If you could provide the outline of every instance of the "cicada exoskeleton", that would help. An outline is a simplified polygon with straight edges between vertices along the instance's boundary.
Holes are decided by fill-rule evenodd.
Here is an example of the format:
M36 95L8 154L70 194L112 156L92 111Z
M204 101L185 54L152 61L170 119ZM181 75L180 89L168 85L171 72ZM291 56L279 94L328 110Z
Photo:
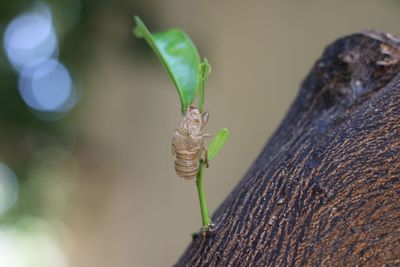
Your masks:
M181 122L179 127L176 131L172 141L172 152L175 157L175 169L178 176L190 180L196 177L199 169L199 162L204 150L206 164L207 166L207 152L204 143L204 137L208 136L210 135L204 133L204 128L208 120L208 112L201 113L197 107L189 107Z

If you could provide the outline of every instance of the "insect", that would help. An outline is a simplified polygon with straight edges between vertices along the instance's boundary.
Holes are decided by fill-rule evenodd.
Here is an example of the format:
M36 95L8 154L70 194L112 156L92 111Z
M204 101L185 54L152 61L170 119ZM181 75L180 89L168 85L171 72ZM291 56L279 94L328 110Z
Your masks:
M205 163L208 168L207 150L204 144L204 137L210 137L210 135L202 132L208 120L208 112L201 113L197 107L189 107L180 124L180 126L176 131L172 141L172 153L175 157L175 168L176 172L179 176L188 180L194 179L197 175L199 168L199 161L202 155L203 151L205 151Z

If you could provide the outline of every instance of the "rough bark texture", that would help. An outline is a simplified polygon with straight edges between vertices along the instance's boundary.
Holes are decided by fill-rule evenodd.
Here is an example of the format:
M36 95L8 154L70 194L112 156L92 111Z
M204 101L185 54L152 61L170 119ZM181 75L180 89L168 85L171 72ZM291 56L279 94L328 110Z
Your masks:
M176 266L396 266L400 266L400 74L400 39L391 35L368 30L340 39L327 48L302 85L298 96L281 125L243 179L212 217L217 229L205 240L195 238Z

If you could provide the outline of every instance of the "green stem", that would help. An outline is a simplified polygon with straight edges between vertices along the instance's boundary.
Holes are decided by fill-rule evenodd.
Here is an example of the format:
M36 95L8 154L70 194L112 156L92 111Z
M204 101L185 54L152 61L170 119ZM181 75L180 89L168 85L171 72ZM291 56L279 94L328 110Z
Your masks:
M207 203L204 188L203 182L204 174L204 166L205 164L202 158L199 162L199 170L197 176L196 183L197 187L202 219L203 231L205 226L207 228L212 223L211 219L209 215ZM201 65L200 69L201 73L200 78L199 94L198 103L198 108L201 114L203 111L204 100L205 90L205 83L210 72L210 65L205 57Z
M208 210L206 198L203 184L204 166L204 161L200 160L199 172L198 173L196 182L198 193L201 211L202 221L202 226L206 226L211 224L211 219L209 215Z
M204 89L205 81L202 79L200 83L199 95L198 106L200 113L204 112L203 111L204 97Z

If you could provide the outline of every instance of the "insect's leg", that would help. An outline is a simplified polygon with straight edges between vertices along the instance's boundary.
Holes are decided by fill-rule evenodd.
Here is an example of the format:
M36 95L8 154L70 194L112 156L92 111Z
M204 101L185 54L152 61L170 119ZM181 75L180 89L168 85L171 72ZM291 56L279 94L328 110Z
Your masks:
M171 147L171 151L173 156L177 155L176 154L175 150L174 139L173 139Z
M204 147L205 153L205 165L207 169L209 167L208 156L208 151L207 147Z
M208 121L209 117L209 113L207 112L205 112L201 115L203 124L204 126Z
M204 133L203 135L202 133L202 137L208 137L206 138L211 137L212 137L212 134L208 133Z

